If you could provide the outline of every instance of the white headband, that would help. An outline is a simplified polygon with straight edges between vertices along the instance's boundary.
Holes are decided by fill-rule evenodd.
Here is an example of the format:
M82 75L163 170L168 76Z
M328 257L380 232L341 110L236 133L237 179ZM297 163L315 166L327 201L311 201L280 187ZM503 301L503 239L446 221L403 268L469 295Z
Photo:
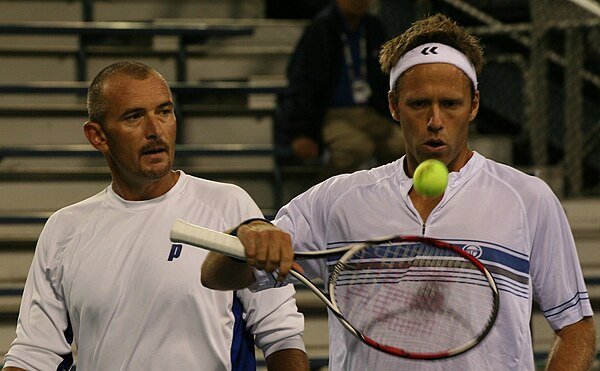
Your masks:
M436 43L423 44L405 53L397 62L390 72L390 91L393 89L397 80L401 74L413 66L421 64L440 63L452 64L464 72L472 82L474 89L477 89L478 82L476 72L474 67L465 54L454 48L444 44Z

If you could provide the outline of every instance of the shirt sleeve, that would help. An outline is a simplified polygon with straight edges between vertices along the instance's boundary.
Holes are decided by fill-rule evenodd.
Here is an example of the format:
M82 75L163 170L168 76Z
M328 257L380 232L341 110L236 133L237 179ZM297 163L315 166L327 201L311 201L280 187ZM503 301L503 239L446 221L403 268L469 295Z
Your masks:
M22 298L16 330L16 337L5 357L5 366L11 366L23 368L29 370L56 370L60 364L65 364L67 369L72 363L72 351L71 347L72 331L70 327L64 300L57 292L55 283L56 271L53 267L55 256L51 252L56 248L51 241L54 220L51 218L44 228L40 236L26 282Z
M255 345L262 350L265 358L276 351L284 349L298 349L305 351L302 335L304 330L304 317L298 310L295 299L295 290L292 284L287 286L258 292L248 289L236 291L236 295L240 298L244 308L244 319L247 329L255 338ZM239 189L235 208L229 208L231 212L227 219L234 222L230 227L235 227L241 222L250 218L262 217L260 209L245 191ZM263 271L262 273L265 280L268 274ZM270 284L269 288L275 287Z
M326 234L329 212L338 193L336 189L329 186L335 182L334 177L313 187L295 198L279 210L274 221L276 226L291 234L294 251L312 251L325 250L327 246L327 234ZM306 277L310 279L320 278L326 281L328 276L327 269L322 259L307 259L298 262L304 270Z
M540 192L537 209L530 209L530 225L534 225L531 274L533 282L533 291L543 313L551 327L555 330L561 329L580 320L584 317L593 315L588 293L584 280L573 236L567 219L561 204L549 190L548 192Z
M255 337L255 345L263 351L265 358L277 351L284 349L297 349L306 351L302 337L304 329L304 317L298 310L295 299L295 290L292 284L282 287L254 293L249 290L241 290L237 292L244 306L246 327Z

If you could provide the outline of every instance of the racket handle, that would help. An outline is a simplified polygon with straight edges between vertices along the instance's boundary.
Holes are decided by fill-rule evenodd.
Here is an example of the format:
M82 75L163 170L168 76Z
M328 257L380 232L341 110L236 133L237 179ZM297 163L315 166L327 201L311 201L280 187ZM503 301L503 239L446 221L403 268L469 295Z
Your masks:
M170 232L170 238L172 242L184 243L227 255L236 258L245 260L245 250L243 245L238 238L227 234L202 227L177 219L173 225Z

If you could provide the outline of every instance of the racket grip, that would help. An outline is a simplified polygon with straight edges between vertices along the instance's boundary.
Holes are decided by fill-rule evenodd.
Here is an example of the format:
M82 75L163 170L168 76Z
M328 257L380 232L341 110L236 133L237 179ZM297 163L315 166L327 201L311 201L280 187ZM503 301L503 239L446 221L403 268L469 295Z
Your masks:
M177 219L172 226L170 233L170 238L172 242L177 242L191 245L227 255L239 259L245 260L245 250L243 245L238 238L225 233L220 232L199 226Z

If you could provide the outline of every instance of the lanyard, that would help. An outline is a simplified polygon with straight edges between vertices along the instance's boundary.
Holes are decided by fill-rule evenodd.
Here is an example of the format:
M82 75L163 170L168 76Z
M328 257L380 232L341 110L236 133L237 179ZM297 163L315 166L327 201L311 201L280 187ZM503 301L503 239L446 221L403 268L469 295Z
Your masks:
M349 43L348 38L345 32L342 32L340 36L343 43L345 63L346 63L349 80L352 82L357 80L355 73L354 65ZM361 30L359 37L359 62L360 74L359 79L366 81L367 79L366 59L367 53L366 42L366 38L364 34L364 30Z

